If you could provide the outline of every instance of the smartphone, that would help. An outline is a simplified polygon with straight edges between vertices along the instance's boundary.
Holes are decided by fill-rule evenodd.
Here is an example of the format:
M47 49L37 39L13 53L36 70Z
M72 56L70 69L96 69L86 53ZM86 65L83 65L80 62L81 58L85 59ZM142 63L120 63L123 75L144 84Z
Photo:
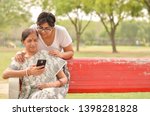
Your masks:
M46 60L44 59L38 59L36 66L44 66L41 68L44 68L46 64Z

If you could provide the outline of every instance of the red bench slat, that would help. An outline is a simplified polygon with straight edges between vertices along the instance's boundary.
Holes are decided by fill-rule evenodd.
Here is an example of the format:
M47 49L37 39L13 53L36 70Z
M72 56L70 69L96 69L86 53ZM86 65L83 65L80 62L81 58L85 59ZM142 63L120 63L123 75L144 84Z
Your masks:
M132 59L126 58L122 59L116 58L97 58L93 59L87 58L83 58L81 59L76 59L68 60L68 65L71 75L70 85L69 92L72 93L86 93L105 92L143 92L150 91L150 60L148 59L138 59L134 58Z

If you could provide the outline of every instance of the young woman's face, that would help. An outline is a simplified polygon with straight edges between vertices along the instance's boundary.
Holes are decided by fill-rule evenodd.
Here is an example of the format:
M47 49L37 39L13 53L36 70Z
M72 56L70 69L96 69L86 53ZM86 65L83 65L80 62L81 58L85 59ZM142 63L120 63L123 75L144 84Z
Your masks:
M38 51L38 47L37 36L36 32L32 32L23 42L23 44L25 47L27 52L32 53L36 53Z
M40 25L37 27L37 28L40 35L44 38L45 38L50 35L53 29L53 27L51 27L47 24L49 23L44 23Z

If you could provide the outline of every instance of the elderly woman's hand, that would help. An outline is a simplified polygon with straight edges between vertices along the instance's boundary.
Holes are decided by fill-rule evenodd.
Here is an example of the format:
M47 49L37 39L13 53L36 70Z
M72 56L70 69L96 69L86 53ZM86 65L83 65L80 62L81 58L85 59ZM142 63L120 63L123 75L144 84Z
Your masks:
M31 75L35 76L40 75L45 71L45 67L44 69L43 66L38 66L38 67L35 65L33 65L27 69L29 77Z
M50 87L50 83L40 83L42 84L38 84L37 87L38 89L42 90L42 89Z
M41 90L45 88L54 87L60 87L60 82L59 81L55 81L55 82L42 83L41 83L37 85L37 88Z

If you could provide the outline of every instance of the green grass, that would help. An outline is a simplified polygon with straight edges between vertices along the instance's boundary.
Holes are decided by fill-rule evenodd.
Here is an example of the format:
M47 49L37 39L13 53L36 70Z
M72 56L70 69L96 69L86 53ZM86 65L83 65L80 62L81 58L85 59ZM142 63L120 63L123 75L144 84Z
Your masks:
M127 93L85 93L79 94L75 93L73 94L69 93L66 97L68 99L75 99L73 98L80 99L84 99L82 98L87 99L150 99L150 92L135 92L137 93L133 92L129 93L131 92Z
M111 57L122 58L120 57L129 58L150 58L150 47L146 47L132 46L119 46L117 47L118 53L112 53L112 49L111 46L84 46L80 48L80 52L75 52L75 57Z
M107 57L124 58L150 58L150 47L146 47L128 46L118 46L117 49L120 52L116 54L113 54L112 51L111 46L83 46L80 48L80 52L75 52L74 58L91 57L104 57L109 58ZM150 99L150 92L137 92L133 93L101 93L89 94L85 93L81 94L70 94L70 92L67 96L68 99L104 99ZM3 71L9 64L11 60L11 57L13 57L19 49L20 51L21 49L4 48L0 48L0 54L1 58L0 63L0 77L1 77ZM1 94L0 93L0 98L7 98L7 95ZM4 84L5 83L8 83L8 81L4 81L1 78L0 79L1 82L2 80Z
M20 50L20 49L6 48L0 48L0 57L1 55L0 59L1 57L0 64L0 78L2 74L2 73L4 70L5 69L8 67L11 61L11 58L15 55L18 50ZM0 79L1 81L1 77Z

